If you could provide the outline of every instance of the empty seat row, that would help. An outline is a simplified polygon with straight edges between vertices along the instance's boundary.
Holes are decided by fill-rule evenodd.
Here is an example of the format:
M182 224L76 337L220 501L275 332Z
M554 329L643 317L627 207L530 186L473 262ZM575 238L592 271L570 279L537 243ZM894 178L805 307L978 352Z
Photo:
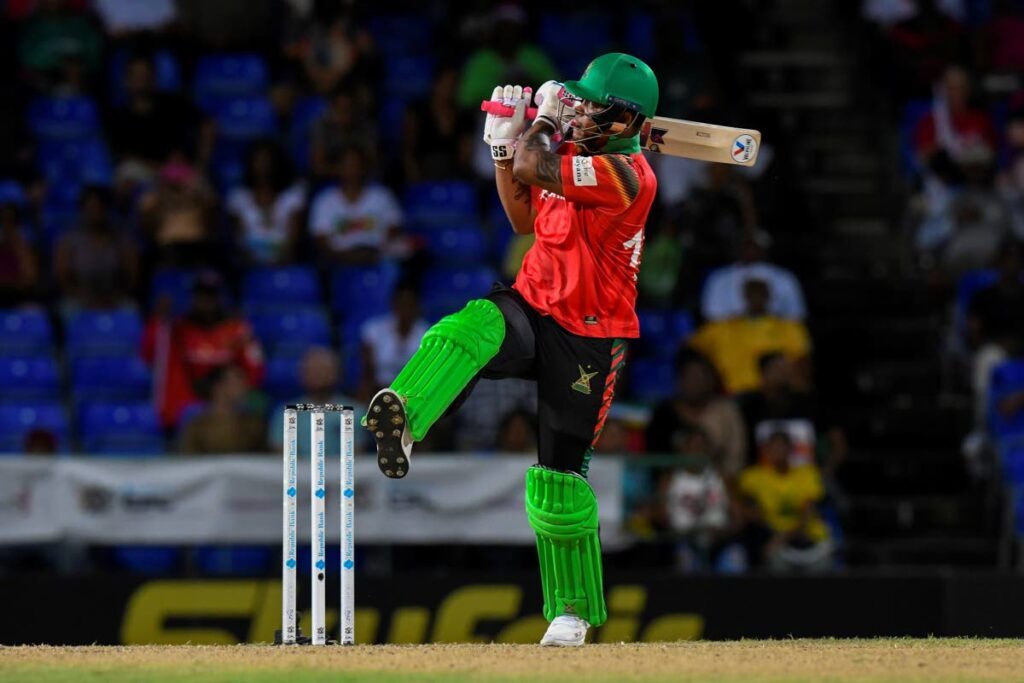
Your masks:
M102 455L158 455L165 451L164 437L155 411L149 402L99 402L82 404L77 411L77 431L82 451L89 454ZM53 436L57 452L68 452L72 445L72 422L64 405L53 401L21 404L0 404L0 453L20 453L25 448L28 437L35 431L43 431Z

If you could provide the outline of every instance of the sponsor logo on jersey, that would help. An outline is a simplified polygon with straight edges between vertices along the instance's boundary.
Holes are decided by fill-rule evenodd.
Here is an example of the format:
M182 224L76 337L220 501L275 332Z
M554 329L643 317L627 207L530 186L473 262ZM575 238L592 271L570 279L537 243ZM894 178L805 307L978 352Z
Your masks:
M597 181L596 172L593 165L593 157L577 156L573 158L573 178L575 186L597 186Z

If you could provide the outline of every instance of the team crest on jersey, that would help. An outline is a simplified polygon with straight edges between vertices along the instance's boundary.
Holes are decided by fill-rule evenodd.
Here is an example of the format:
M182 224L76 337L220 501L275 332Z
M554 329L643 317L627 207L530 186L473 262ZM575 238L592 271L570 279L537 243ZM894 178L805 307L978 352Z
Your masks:
M573 178L575 186L597 186L597 181L596 172L593 165L594 161L592 157L581 156L573 157Z
M592 378L598 374L598 371L587 373L582 366L578 366L580 377L571 384L572 389L582 394L588 395L592 393L590 383Z

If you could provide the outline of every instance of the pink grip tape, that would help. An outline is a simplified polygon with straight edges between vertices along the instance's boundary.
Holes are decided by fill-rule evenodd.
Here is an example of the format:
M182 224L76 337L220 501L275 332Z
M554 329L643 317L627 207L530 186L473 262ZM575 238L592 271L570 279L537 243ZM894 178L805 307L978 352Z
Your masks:
M481 102L480 110L497 116L508 117L513 116L515 111L514 107L491 100L485 100ZM530 107L526 111L526 117L531 119L536 118L537 108Z

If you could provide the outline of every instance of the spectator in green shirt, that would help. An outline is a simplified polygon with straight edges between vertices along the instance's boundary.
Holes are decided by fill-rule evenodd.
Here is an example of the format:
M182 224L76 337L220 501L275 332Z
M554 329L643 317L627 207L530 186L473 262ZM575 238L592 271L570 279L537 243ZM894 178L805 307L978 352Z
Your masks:
M495 10L492 19L492 28L489 39L469 57L463 69L458 94L458 104L464 108L477 108L482 100L488 99L496 83L528 83L535 87L556 77L556 71L551 61L540 47L526 43L523 39L523 29L526 22L525 12L517 6L504 5Z

